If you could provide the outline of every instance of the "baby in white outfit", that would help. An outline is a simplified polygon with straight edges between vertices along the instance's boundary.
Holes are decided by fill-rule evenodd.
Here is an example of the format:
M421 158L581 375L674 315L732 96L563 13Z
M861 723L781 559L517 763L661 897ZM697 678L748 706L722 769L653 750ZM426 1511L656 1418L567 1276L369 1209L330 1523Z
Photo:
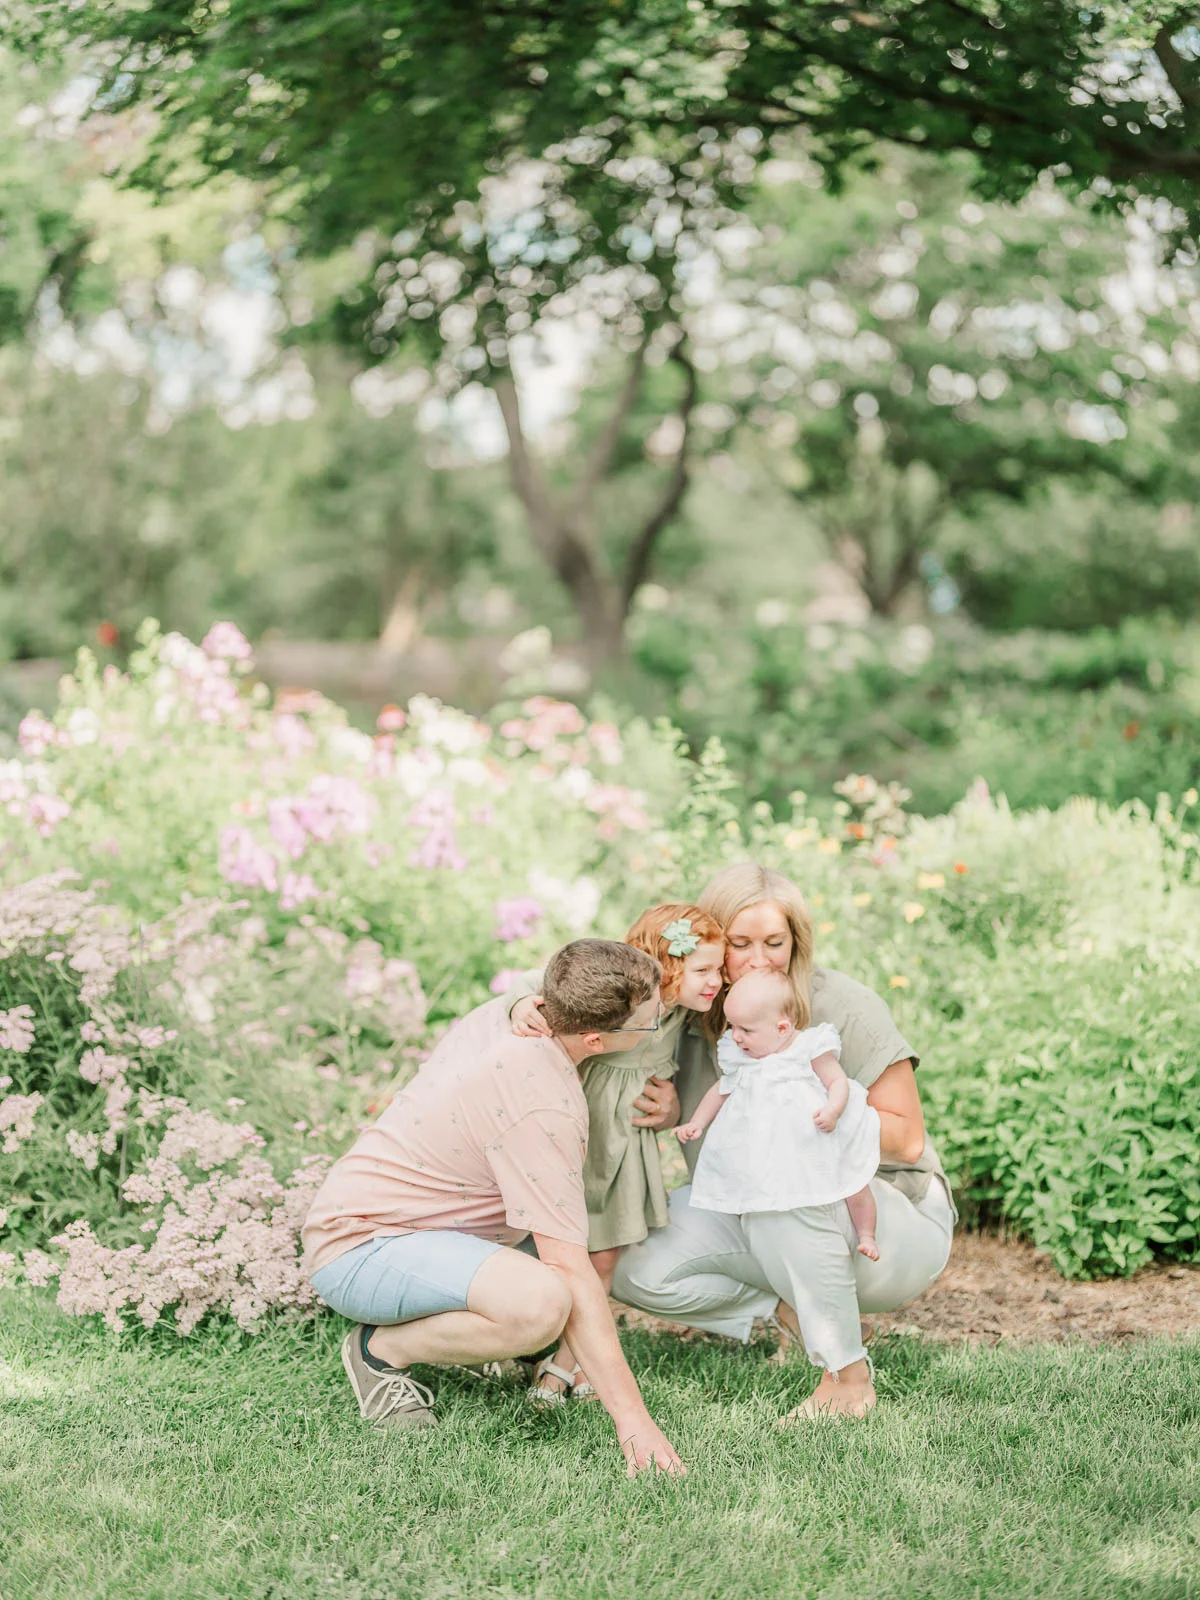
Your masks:
M703 1209L736 1214L822 1206L844 1201L856 1231L859 1253L877 1262L876 1207L869 1185L879 1164L879 1120L861 1084L848 1079L840 1063L840 1037L829 1023L798 1030L796 1004L790 980L781 972L756 970L732 985L724 1003L729 1030L717 1048L721 1079L704 1097L691 1120L675 1130L682 1143L699 1138L709 1129L693 1178L691 1204Z

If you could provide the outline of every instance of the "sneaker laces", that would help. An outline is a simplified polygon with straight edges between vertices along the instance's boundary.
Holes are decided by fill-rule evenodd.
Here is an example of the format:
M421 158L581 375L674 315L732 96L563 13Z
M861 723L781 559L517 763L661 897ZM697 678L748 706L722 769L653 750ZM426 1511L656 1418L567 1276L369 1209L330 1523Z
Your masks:
M416 1406L432 1409L435 1400L431 1390L419 1383L406 1372L398 1370L379 1375L379 1381L372 1390L363 1408L364 1415L373 1421L381 1421L399 1412Z

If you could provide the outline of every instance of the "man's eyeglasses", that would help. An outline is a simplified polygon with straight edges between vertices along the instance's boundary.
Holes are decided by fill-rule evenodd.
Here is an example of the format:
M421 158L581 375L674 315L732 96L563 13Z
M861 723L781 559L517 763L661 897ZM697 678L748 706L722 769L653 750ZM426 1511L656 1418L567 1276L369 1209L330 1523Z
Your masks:
M649 1033L660 1031L662 1016L662 1006L660 1001L658 1008L655 1022L651 1025L639 1027L622 1027L606 1030L611 1033L633 1032L638 1033L644 1032Z

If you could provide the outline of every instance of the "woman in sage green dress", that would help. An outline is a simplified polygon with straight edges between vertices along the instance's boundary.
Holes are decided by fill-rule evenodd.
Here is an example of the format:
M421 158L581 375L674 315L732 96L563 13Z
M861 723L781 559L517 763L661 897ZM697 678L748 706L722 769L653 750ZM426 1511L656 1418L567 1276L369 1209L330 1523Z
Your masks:
M655 957L662 967L662 1010L656 1029L646 1031L644 1044L631 1052L593 1057L581 1077L589 1114L588 1148L583 1173L589 1224L589 1252L597 1273L609 1288L622 1248L639 1243L668 1222L667 1197L656 1136L650 1128L634 1126L635 1105L647 1077L672 1078L676 1069L675 1055L685 1024L710 1011L723 983L724 937L719 923L695 906L668 903L645 912L628 932L625 942ZM566 1344L537 1367L532 1398L552 1404L569 1394L581 1399L591 1392ZM507 992L506 1001L515 1032L529 1034L546 1032L539 1010L542 972L524 974Z

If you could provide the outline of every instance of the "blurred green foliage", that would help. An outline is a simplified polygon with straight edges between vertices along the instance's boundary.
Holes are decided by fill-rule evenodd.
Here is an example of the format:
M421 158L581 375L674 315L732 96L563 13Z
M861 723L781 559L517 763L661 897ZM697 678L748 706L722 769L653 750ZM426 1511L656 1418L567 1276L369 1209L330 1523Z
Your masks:
M654 613L636 619L634 654L645 676L641 704L671 716L695 747L718 734L745 783L748 796L779 804L795 789L822 796L848 771L869 772L882 780L899 780L912 791L914 808L929 815L946 810L980 777L1017 807L1061 804L1074 795L1089 795L1115 805L1136 797L1151 804L1160 791L1176 797L1200 781L1200 629L1183 630L1161 619L1129 620L1117 630L1098 629L1076 635L1030 631L997 637L961 622L856 627L756 625L730 633L716 617L705 634L679 614Z

